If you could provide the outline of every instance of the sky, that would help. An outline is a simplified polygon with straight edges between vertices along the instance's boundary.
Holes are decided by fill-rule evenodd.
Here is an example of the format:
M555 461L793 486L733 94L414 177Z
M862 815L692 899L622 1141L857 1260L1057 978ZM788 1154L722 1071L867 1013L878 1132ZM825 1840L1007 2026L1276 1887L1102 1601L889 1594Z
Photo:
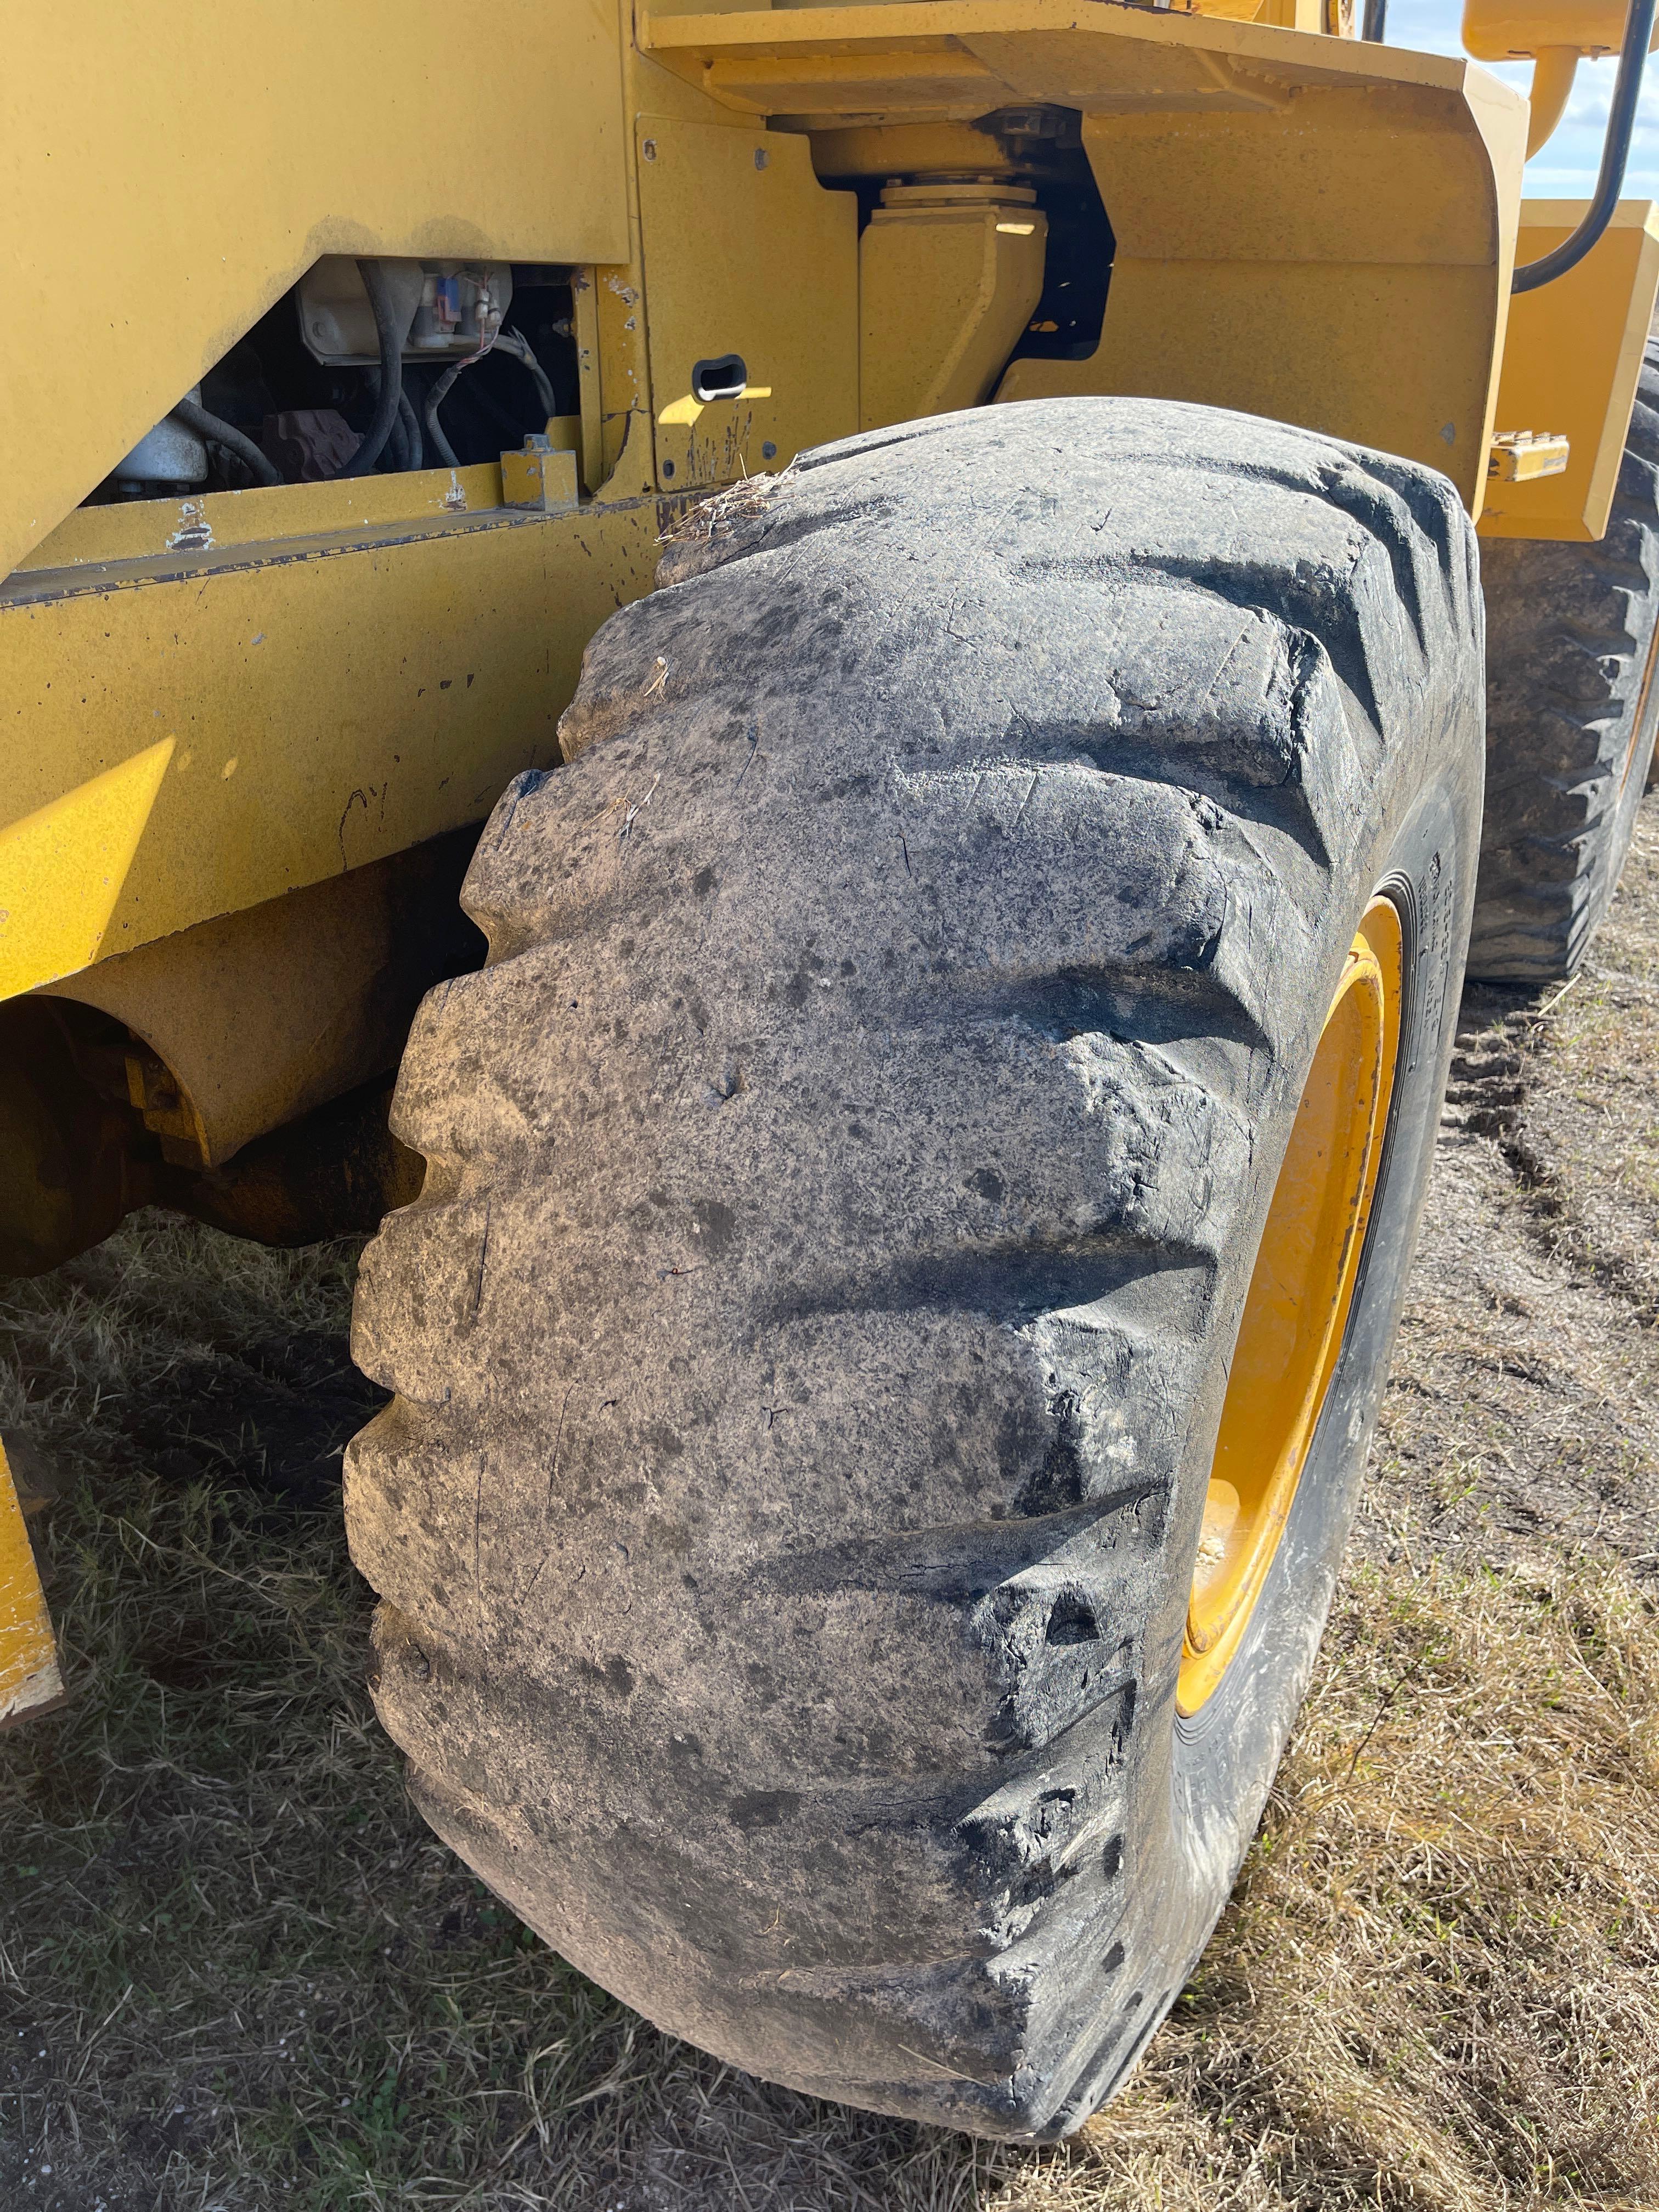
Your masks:
M1525 191L1531 198L1588 198L1594 191L1617 60L1580 62L1572 96L1561 123L1527 168ZM1461 0L1388 0L1387 42L1430 52L1460 54ZM1659 198L1659 52L1648 61L1623 197ZM1494 73L1525 89L1530 81L1531 64L1495 65Z

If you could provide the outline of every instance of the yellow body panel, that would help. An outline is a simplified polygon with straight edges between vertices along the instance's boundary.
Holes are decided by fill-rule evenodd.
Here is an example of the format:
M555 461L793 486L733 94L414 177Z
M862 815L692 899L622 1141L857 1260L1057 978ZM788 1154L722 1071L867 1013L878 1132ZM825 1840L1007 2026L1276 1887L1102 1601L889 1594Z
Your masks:
M1293 87L1413 85L1462 98L1470 87L1470 65L1461 60L1207 14L1123 5L1074 6L1072 0L877 0L863 4L694 13L641 12L635 28L639 50L724 104L758 113L882 120L984 114L1014 102L1051 101L1096 113L1285 106ZM1524 113L1519 96L1478 72L1498 101Z
M4 977L9 993L388 854L483 816L512 774L556 757L556 720L573 692L585 643L609 611L650 587L662 521L656 499L557 514L506 510L243 543L234 523L216 550L21 572L0 586L0 661L20 736L7 748L5 807L17 818L60 802L66 819L104 822L102 779L135 762L128 826L143 798L143 829L94 944L66 961L56 915L93 912L111 870L103 829L88 830L82 859L39 873L27 898L45 915ZM224 495L208 509L282 501L299 524L313 494L331 499L337 486ZM153 793L143 781L171 741ZM157 502L156 529L178 512L173 502Z
M858 427L858 230L855 198L818 185L805 139L741 125L644 114L636 122L642 232L646 241L644 281L659 481L675 490L710 486L768 466L803 447L849 434ZM750 386L741 399L701 403L691 388L694 363L734 353L744 360Z
M1659 209L1650 200L1621 201L1607 233L1575 270L1513 301L1494 428L1499 434L1524 430L1566 435L1570 451L1565 471L1534 480L1492 483L1480 527L1484 536L1592 540L1607 528L1659 283ZM1536 259L1568 237L1585 210L1583 202L1524 202L1516 258Z
M886 118L968 118L1025 100L1081 109L1085 140L1119 246L1100 349L1089 362L1029 360L1015 363L998 396L1012 400L1069 392L1141 392L1225 405L1310 425L1420 459L1450 474L1473 512L1482 499L1525 143L1526 105L1512 90L1467 64L1251 22L1135 8L1074 9L1061 0L898 0L898 3L642 18L641 46L714 98L749 111L786 111L813 123Z
M0 1446L0 1728L57 1702L64 1695L52 1630L30 1541L3 1446Z
M1223 17L1312 32L1337 29L1337 26L1324 20L1328 11L1322 0L1195 0L1192 11L1211 17ZM1352 23L1352 10L1347 18Z
M1473 511L1482 498L1494 393L1493 330L1501 330L1508 301L1509 246L1522 164L1520 112L1500 114L1497 153L1486 142L1483 106L1449 112L1446 95L1403 87L1393 92L1312 89L1300 98L1295 132L1269 112L1085 118L1084 138L1119 241L1100 347L1088 362L1016 362L999 394L1006 399L1091 392L1148 394L1222 405L1304 424L1421 461L1449 475Z
M0 443L7 469L0 507L0 575L36 544L323 253L604 262L626 258L626 161L617 15L607 0L410 0L394 12L355 4L297 10L278 0L241 0L230 32L223 8L195 0L141 7L98 4L10 9L0 93L0 177L4 178L3 290L30 341L0 347Z

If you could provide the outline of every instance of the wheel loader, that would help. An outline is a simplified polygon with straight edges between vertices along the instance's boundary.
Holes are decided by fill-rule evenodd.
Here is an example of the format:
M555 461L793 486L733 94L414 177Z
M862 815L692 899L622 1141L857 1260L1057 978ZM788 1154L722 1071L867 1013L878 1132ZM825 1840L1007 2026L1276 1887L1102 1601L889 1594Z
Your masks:
M354 1356L392 1397L346 1457L351 1553L379 1595L370 1682L425 1818L552 1948L653 2021L764 2077L854 2104L1011 2139L1062 2136L1120 2085L1182 1988L1229 1894L1307 1683L1359 1485L1422 1204L1462 981L1570 975L1613 891L1652 746L1659 548L1659 216L1620 193L1655 0L1467 0L1464 61L1391 45L1378 0L854 0L844 5L503 0L222 11L102 3L10 19L0 631L7 728L0 851L0 1268L48 1271L152 1205L278 1244L363 1232ZM0 1484L0 1711L39 1715L64 1692L15 1484ZM1619 79L1595 198L1526 201L1521 180L1585 56L1617 54ZM1532 100L1480 64L1530 57Z

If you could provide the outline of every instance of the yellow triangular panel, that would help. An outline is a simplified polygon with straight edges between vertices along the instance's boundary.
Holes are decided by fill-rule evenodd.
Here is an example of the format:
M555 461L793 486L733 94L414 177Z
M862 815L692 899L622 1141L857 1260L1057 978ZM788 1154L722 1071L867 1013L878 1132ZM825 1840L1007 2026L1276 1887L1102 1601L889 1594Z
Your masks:
M0 1000L83 969L96 957L173 750L170 736L0 831Z
M57 1700L63 1694L52 1631L41 1583L3 1446L0 1446L0 1726Z

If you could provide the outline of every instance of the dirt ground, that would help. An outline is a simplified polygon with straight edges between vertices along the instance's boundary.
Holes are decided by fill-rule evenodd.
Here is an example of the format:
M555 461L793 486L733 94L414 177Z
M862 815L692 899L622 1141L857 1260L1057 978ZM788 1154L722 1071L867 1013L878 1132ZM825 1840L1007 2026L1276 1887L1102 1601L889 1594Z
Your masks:
M1659 2205L1659 800L1650 798L1620 898L1582 977L1565 993L1469 992L1434 1185L1360 1523L1310 1704L1223 1928L1127 2095L1059 2151L1007 2152L759 2086L646 2027L530 1939L417 1822L361 1688L368 1595L346 1564L338 1509L338 1450L377 1399L344 1356L352 1249L276 1256L152 1216L42 1283L0 1287L0 1420L25 1486L53 1497L36 1518L73 1695L67 1709L0 1741L0 2207L41 2212L244 2212L244 2208L461 2207L498 2212L1101 2212L1137 2207Z
M1435 1547L1501 1562L1522 1541L1611 1549L1650 1577L1659 1560L1659 793L1648 796L1620 892L1586 967L1569 987L1528 994L1468 988L1431 1193L1380 1433L1363 1535L1372 1550L1404 1507L1422 1512Z

